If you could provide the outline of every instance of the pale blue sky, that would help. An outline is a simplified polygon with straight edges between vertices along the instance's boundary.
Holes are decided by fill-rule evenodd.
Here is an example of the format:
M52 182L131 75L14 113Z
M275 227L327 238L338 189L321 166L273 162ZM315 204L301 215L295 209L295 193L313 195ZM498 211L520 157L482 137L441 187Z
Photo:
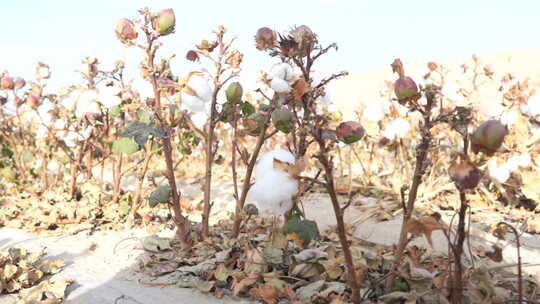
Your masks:
M254 48L253 35L259 27L266 26L279 30L287 29L291 26L305 24L311 27L324 43L337 42L340 51L327 57L318 69L323 72L347 70L353 73L366 71L388 64L397 56L406 61L435 60L516 49L540 47L540 38L538 40L540 0L468 0L442 1L428 0L388 1L302 0L244 1L187 1L135 0L131 1L109 0L80 1L72 0L0 0L0 19L2 43L0 50L0 70L8 69L13 76L31 76L37 61L49 63L53 73L52 86L67 84L78 79L73 71L81 67L81 59L88 55L97 56L107 63L127 55L113 33L118 18L137 16L137 8L148 6L154 10L173 7L177 17L177 32L162 39L168 47L164 52L175 52L178 56L172 68L176 74L185 74L190 68L183 58L186 51L219 24L225 25L238 39L237 47L245 54L244 66L247 73L258 67L266 65L271 61ZM138 65L137 57L127 54L128 64L134 67Z

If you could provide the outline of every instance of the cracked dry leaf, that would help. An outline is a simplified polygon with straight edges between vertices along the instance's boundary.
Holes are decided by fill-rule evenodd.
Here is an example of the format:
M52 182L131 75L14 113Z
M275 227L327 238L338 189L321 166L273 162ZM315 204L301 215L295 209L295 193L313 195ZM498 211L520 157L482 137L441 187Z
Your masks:
M407 232L415 236L424 235L429 244L433 247L432 239L431 236L433 231L438 230L443 230L444 226L437 221L437 219L432 216L424 216L417 219L412 218L407 222L406 227Z

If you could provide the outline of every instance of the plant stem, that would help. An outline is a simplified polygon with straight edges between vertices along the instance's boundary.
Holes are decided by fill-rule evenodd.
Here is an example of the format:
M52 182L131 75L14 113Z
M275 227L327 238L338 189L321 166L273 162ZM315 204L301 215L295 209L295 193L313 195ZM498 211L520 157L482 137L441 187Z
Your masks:
M451 304L457 304L461 303L463 292L463 266L461 260L463 252L463 247L466 234L465 233L466 212L468 207L465 190L459 190L460 202L459 219L458 221L457 238L456 242L453 246L454 261L455 267L450 292Z
M123 153L119 153L115 165L113 169L113 177L114 181L113 188L113 196L112 203L114 204L118 203L120 194L120 187L122 175L122 171Z
M524 303L523 296L523 287L522 268L522 264L520 250L520 236L516 228L505 222L499 222L497 226L504 225L510 228L514 234L516 238L516 243L518 262L518 303Z
M217 95L219 91L219 87L216 87L214 90L211 103L210 114L208 129L206 133L207 137L205 140L205 182L203 191L204 193L203 203L202 226L202 234L204 238L207 238L209 234L209 221L212 204L211 201L211 187L212 171L212 167L214 160L214 134L216 122L216 112ZM221 74L220 73L220 69L218 69L217 75Z
M417 154L412 186L408 194L408 198L406 208L405 208L403 217L398 245L394 257L394 261L388 277L385 284L385 293L390 293L395 281L397 269L399 266L403 257L404 251L407 244L407 234L406 225L413 215L414 205L417 195L419 186L420 186L424 172L424 165L428 152L431 136L429 128L423 134L421 142L417 147ZM429 118L428 116L426 119L426 125L430 127Z
M345 259L348 275L347 281L352 293L352 302L356 304L361 302L360 295L360 290L356 276L355 268L349 244L346 233L343 217L344 210L340 207L338 199L336 194L333 173L333 164L328 158L328 152L321 138L319 142L321 150L318 158L325 170L325 179L326 181L325 185L331 200L336 219L339 239L340 241Z

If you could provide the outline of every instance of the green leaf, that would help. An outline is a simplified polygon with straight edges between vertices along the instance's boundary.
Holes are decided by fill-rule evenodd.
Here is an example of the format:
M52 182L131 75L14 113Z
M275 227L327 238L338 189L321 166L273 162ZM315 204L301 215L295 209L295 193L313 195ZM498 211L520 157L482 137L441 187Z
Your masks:
M149 201L149 205L150 207L154 207L161 203L164 203L169 202L171 193L171 187L168 185L160 185L150 194Z
M33 161L34 157L33 158L33 153L29 151L24 151L21 155L21 160L26 163Z
M122 153L131 154L137 152L140 148L138 144L132 139L128 138L122 138L117 140L113 143L112 150L117 153Z
M113 106L110 110L109 113L112 117L116 117L120 115L122 113L122 109L121 105L117 105Z
M240 107L245 118L246 117L247 117L255 112L255 107L249 103L248 102L244 102L240 104Z
M304 248L308 246L311 241L319 236L319 231L316 222L309 220L301 220L299 216L294 216L283 226L283 231L288 234L294 234L298 236L302 242Z
M134 139L139 145L144 146L150 135L157 137L164 137L165 133L163 129L154 127L154 124L147 124L139 121L135 121L128 124L122 134L123 137L133 137Z

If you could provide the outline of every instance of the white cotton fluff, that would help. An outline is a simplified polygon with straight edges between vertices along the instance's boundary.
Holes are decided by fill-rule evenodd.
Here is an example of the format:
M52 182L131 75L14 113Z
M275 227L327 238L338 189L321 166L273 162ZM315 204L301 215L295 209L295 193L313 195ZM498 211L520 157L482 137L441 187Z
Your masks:
M208 82L202 75L196 74L192 74L189 79L187 85L190 88L196 93L196 96L190 94L183 90L181 93L182 106L191 111L196 112L205 112L206 110L205 104L211 100L212 96L212 90Z
M390 140L392 140L396 138L405 138L410 129L410 124L408 121L401 118L397 118L393 120L392 120L382 133L382 135Z
M277 149L263 155L255 167L256 182L251 188L249 192L249 199L255 201L260 213L268 215L281 216L292 208L292 197L298 190L298 181L292 178L285 172L279 169L273 168L273 162L274 158L278 160L294 164L294 156L289 152L281 149Z
M456 102L460 101L463 99L463 95L459 93L460 88L458 84L454 82L450 81L446 83L445 83L442 89L442 94L449 100Z
M327 84L325 88L325 94L319 97L318 101L319 100L321 104L329 106L332 102L331 97L331 92L330 94L331 88L331 84ZM313 83L313 87L315 87L319 85L325 78L323 74L321 73L313 73L312 78Z
M514 124L517 120L518 118L518 113L514 111L505 111L501 116L500 121L505 125L510 126Z
M272 79L277 78L287 81L291 81L294 75L293 73L293 69L291 65L287 63L281 63L274 65L270 70L269 76L270 75Z
M99 89L99 101L105 108L109 109L122 103L122 99L118 96L121 92L121 88L114 86L105 86Z
M204 129L203 128L208 119L208 115L204 112L197 112L193 114L192 114L190 118L195 126L200 129Z
M521 154L517 154L510 157L506 163L510 171L515 171L519 168L527 168L530 164L532 160L530 154L526 152L526 153Z
M521 105L521 108L522 112L528 116L533 117L540 115L540 93L536 93L528 98L528 100L526 104Z
M507 181L510 176L512 169L510 165L506 162L499 164L498 159L494 157L489 160L488 165L489 175L500 183L503 183Z
M288 82L280 78L273 78L270 83L270 87L277 93L286 93L290 92L291 88Z
M98 103L98 94L96 90L86 90L81 93L77 102L75 113L75 116L80 119L84 117L88 113L100 113L101 111L100 107Z
M42 123L46 125L50 125L53 121L54 117L51 112L55 109L55 105L51 102L49 100L45 100L37 109L37 111L40 117Z
M366 106L362 114L362 120L366 121L377 122L381 121L384 117L385 114L383 108L380 103L376 102L375 103L371 103Z

